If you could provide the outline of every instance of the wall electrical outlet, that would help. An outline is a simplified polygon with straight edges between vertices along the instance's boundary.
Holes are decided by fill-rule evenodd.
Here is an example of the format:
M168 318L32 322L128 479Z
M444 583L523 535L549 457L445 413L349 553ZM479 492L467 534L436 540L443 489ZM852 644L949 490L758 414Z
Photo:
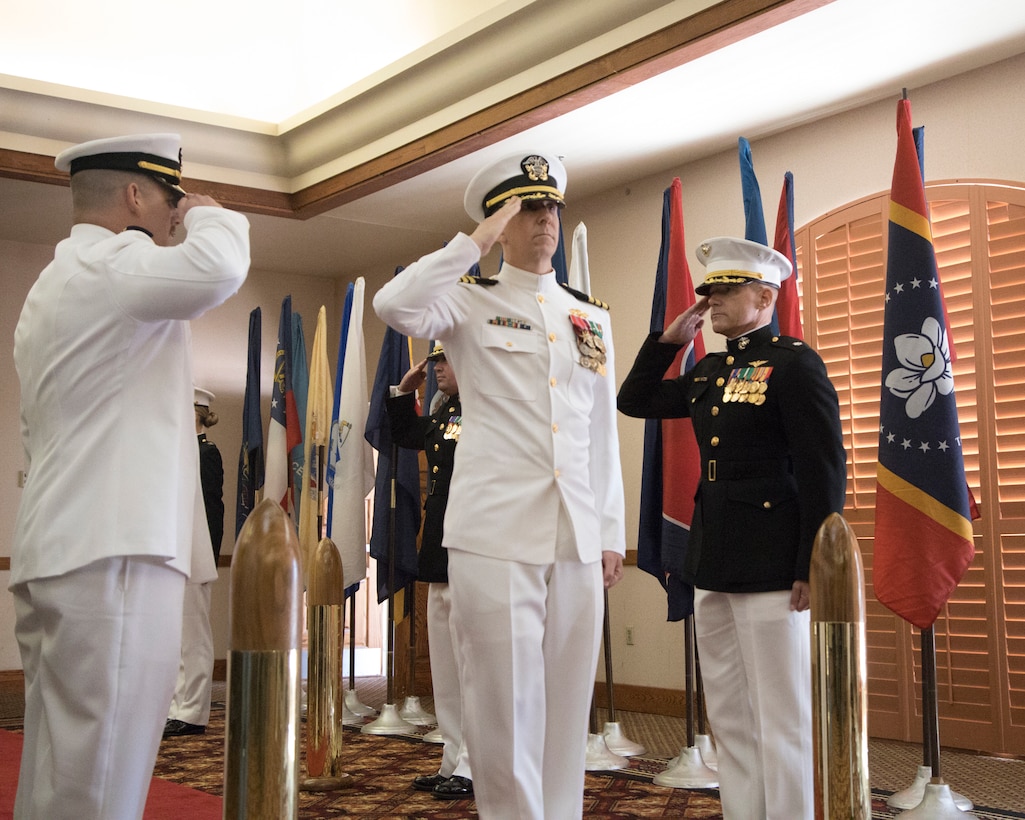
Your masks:
M626 629L626 645L634 645L634 627L628 626Z

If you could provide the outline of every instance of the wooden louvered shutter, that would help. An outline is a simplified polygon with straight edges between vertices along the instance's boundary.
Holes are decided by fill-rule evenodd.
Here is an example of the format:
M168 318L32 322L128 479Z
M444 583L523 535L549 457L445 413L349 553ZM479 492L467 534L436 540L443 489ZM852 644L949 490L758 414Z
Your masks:
M1025 750L1025 377L1025 190L1019 187L959 184L928 188L937 260L957 358L954 367L966 476L984 516L975 526L977 556L935 625L942 744L994 752ZM797 238L804 325L807 339L821 354L838 391L848 457L847 519L858 536L866 567L870 732L875 736L911 740L921 739L921 679L918 631L875 601L871 580L883 310L889 197L884 193L846 206L799 230Z

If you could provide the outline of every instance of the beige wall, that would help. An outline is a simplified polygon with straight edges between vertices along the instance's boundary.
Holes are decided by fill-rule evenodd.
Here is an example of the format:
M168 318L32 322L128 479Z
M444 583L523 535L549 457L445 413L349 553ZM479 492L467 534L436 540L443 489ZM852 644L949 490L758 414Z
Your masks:
M696 163L673 168L582 201L573 201L565 214L567 239L578 222L587 224L592 291L612 305L620 382L647 330L660 238L662 191L679 175L683 184L685 228L689 249L711 235L744 233L737 152L733 149ZM751 142L765 207L767 227L772 232L783 172L794 172L797 226L842 204L889 188L895 149L895 113L898 88L892 99ZM268 397L281 297L292 292L294 309L302 313L308 346L312 344L317 308L327 305L329 322L329 357L334 363L344 286L358 273L346 273L338 280L280 276L255 270L238 296L193 324L197 382L214 391L221 422L209 435L220 446L226 466L226 554L233 534L234 502L249 310L258 305L263 309L263 394ZM1025 77L1025 55L926 88L910 90L915 124L926 124L926 167L928 180L977 178L1025 181L1025 164L1019 139L1025 125L1025 110L1011 103ZM665 597L653 578L632 568L622 583L609 592L615 683L682 689L684 681L682 625L665 623ZM15 474L23 467L17 420L17 383L12 371L7 390L0 393L0 555L10 555L10 537L19 496ZM53 249L14 243L0 243L0 271L5 297L0 307L0 337L9 357L15 321L26 291ZM636 542L643 422L619 418L627 501L627 540L631 549ZM366 337L371 377L385 329L369 308L372 296L392 271L359 272L367 277ZM10 596L0 594L0 669L20 669ZM227 573L223 570L214 594L217 655L223 657L226 649ZM635 645L625 646L625 627L634 627ZM710 350L721 346L710 337L706 342ZM691 252L692 273L701 272ZM0 584L6 587L8 573L0 573Z

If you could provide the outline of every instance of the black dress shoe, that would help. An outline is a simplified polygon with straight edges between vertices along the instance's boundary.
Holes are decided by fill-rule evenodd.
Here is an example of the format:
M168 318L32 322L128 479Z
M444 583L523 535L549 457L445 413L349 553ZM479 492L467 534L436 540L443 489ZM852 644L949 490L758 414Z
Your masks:
M440 774L426 775L415 777L412 785L415 790L429 792L433 792L436 787L448 781L448 778Z
M473 796L473 788L471 779L460 776L453 776L433 788L432 793L435 798L441 799L452 800L468 798Z
M188 723L177 719L167 719L163 733L163 738L204 734L206 729L206 725L200 725Z

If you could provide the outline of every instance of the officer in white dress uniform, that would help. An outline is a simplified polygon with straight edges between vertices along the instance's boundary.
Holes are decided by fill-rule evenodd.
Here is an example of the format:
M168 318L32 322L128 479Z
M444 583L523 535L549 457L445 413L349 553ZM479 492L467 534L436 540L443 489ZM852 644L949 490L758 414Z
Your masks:
M215 573L198 477L189 321L234 295L245 279L249 263L248 220L220 207L212 198L182 191L180 141L176 133L98 139L66 150L56 157L56 169L70 172L74 225L29 293L16 328L14 358L21 389L21 425L28 475L15 526L11 565L18 642L25 676L25 736L14 815L19 818L125 820L141 816L179 664L185 579L213 580ZM174 246L172 237L182 223L188 238Z
M470 236L459 233L444 247L403 270L374 297L374 309L385 322L407 335L440 340L460 380L463 422L444 525L456 637L464 660L464 723L478 813L483 818L570 820L581 817L588 720L603 619L603 589L620 580L625 549L623 491L616 424L614 353L608 306L559 285L552 267L566 180L564 167L553 153L520 153L483 168L468 185L463 206L479 224ZM505 260L497 276L487 281L461 276L498 242Z
M186 584L184 600L181 660L178 677L163 733L164 738L204 734L210 717L214 658L214 640L210 614L213 581ZM200 480L214 563L218 562L223 532L224 507L223 500L223 461L217 446L207 438L203 429L216 425L220 418L210 408L214 393L198 387L193 391L199 454Z

